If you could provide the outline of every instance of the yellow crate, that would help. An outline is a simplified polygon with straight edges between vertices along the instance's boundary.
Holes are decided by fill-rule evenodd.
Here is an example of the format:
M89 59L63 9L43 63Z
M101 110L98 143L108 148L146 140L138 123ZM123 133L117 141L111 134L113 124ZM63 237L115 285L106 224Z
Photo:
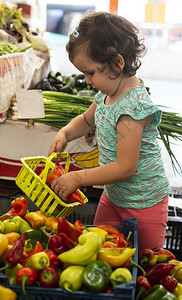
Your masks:
M59 198L57 194L53 193L55 192L49 188L46 182L47 175L49 171L54 171L55 165L51 160L55 158L59 158L57 153L53 153L52 155L47 158L43 156L31 157L25 157L21 159L23 165L20 171L15 180L17 186L30 198L32 202L34 202L36 206L48 216L55 216L58 220L63 216L67 216L71 214L80 204L79 202L68 204ZM68 172L70 163L70 155L66 152L62 152L61 155L66 158L66 162L65 171ZM87 198L79 189L79 191L84 202L84 204L88 202Z

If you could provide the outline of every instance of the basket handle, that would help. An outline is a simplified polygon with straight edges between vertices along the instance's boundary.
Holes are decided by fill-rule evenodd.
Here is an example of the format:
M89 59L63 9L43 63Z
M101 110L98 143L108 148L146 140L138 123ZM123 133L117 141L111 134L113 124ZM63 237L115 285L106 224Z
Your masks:
M59 154L55 152L53 152L47 159L45 166L45 168L43 172L42 173L42 180L45 184L46 181L48 172L52 165L52 160L60 157L61 156L65 157L66 159L67 157L66 162L65 169L66 173L68 172L70 164L71 158L70 160L70 155L66 152L61 152L61 154Z

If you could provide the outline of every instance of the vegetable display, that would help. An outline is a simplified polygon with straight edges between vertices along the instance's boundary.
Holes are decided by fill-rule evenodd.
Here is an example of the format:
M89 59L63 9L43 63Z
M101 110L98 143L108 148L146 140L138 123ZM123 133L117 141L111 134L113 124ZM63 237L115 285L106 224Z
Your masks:
M46 288L59 288L70 294L80 291L91 293L102 293L115 295L115 289L121 290L123 285L133 283L133 266L138 267L138 272L136 280L135 300L166 299L174 299L179 300L182 294L182 262L176 260L174 255L169 251L161 248L147 249L143 249L139 255L139 264L133 260L136 251L131 238L134 232L128 231L126 235L117 228L113 226L105 224L97 226L85 226L80 220L76 220L73 224L67 221L64 216L58 220L54 217L48 217L41 211L29 212L27 206L26 199L24 199L25 210L24 217L19 215L11 216L7 214L2 215L1 222L6 223L13 218L22 219L18 226L24 228L17 233L15 227L11 227L12 232L6 233L0 233L0 260L2 265L1 269L8 278L11 287L18 285L22 287L22 294L28 297L28 290L27 286ZM37 217L37 223L35 218L32 222L31 212ZM22 209L17 209L15 214L19 214ZM14 202L12 201L12 208L14 208ZM127 243L121 243L121 239ZM18 197L16 203L20 200Z
M42 37L38 36L38 32L31 32L30 29L29 25L25 19L22 14L22 8L16 9L16 6L10 7L4 3L0 3L0 28L12 36L16 39L17 43L26 42L27 42L27 47L25 47L25 49L19 51L23 51L30 47L29 44L36 50L38 50L44 52L48 52L48 47L46 43ZM13 44L7 45L2 44L2 48L3 54L1 55L5 54L4 51L9 51L9 53L15 52L16 49L17 51L17 47L12 45ZM1 49L0 52L1 54Z
M5 274L8 278L11 285L22 285L22 294L27 295L26 286L57 287L67 290L71 293L79 290L83 290L106 293L110 286L110 292L114 293L114 287L127 281L132 280L132 273L127 269L114 267L109 263L103 259L99 260L99 252L107 248L102 248L105 242L110 239L115 241L114 235L120 235L123 239L127 240L128 236L125 237L121 232L114 227L109 226L110 234L105 230L101 228L92 226L87 227L79 220L72 224L66 220L64 216L58 220L54 217L47 217L43 211L36 211L32 212L28 211L26 198L17 198L16 201L12 201L12 210L1 216L3 224L11 221L15 218L16 222L20 222L19 224L20 228L10 227L12 231L8 233L0 233L0 250L1 248L0 258L3 265L1 270L5 269ZM123 253L126 248L128 254L125 259L132 257L136 249L127 247L119 248L117 242L115 242L116 249L122 249ZM24 203L24 210L23 212L21 204L14 214L14 204L21 203L22 199ZM9 245L12 248L8 249ZM13 217L11 215L13 210Z

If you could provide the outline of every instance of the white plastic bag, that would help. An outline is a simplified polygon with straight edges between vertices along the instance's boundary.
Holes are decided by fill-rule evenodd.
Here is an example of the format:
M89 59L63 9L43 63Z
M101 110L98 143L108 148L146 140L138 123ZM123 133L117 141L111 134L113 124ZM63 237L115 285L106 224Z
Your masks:
M15 53L17 54L4 55L0 57L0 113L2 113L8 110L10 106L10 103L12 98L15 94L17 90L23 89L27 89L29 86L34 72L34 68L31 68L28 57L25 53Z

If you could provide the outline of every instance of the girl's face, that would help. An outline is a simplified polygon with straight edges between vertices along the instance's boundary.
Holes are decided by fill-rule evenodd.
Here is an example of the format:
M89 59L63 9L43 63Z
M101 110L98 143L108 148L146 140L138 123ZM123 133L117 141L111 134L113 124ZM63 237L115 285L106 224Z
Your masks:
M100 90L103 94L107 95L112 96L115 92L121 79L120 77L119 77L115 79L109 79L111 78L109 77L114 78L114 75L112 75L108 68L105 68L103 72L102 70L103 68L103 64L96 62L89 58L85 51L79 51L75 56L73 60L73 64L80 72L85 74L86 82L88 84L93 85L91 86L97 90Z

